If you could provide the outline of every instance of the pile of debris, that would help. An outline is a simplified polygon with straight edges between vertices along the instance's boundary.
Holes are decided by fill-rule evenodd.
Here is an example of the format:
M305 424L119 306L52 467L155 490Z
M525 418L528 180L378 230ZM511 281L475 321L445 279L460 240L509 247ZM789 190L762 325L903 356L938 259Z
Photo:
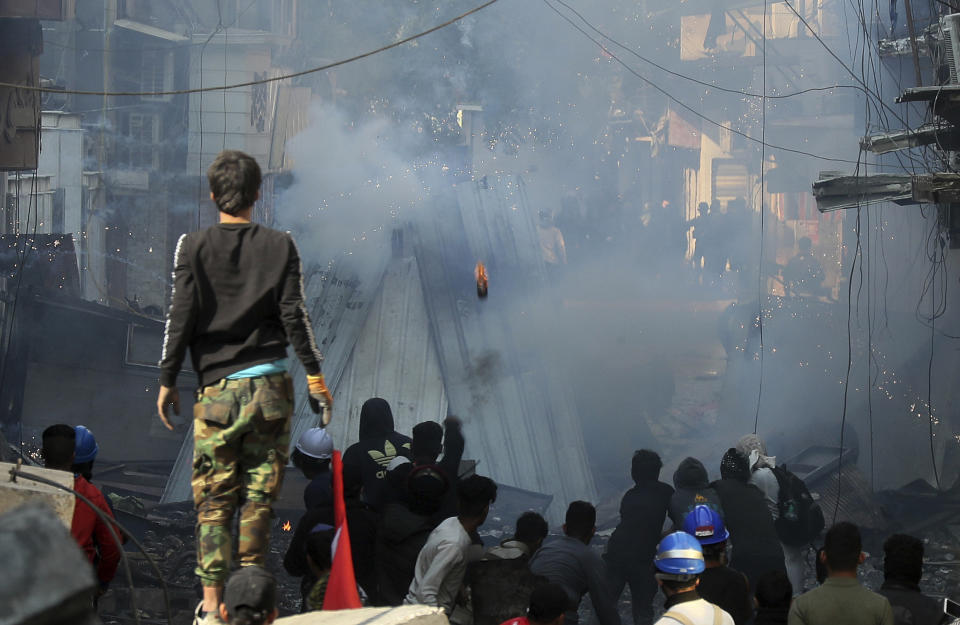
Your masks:
M137 537L158 567L167 587L174 625L190 624L202 590L195 573L196 563L193 507L189 502L151 507L126 496L116 508L117 518L123 526ZM135 590L134 599L141 623L166 623L166 606L161 583L147 558L128 543L126 548ZM282 614L296 614L300 608L300 593L299 580L284 573L282 561L294 532L283 528L290 519L282 519L280 514L272 526L270 547L266 567L277 575L278 589L278 606ZM130 596L123 571L119 570L109 590L100 600L100 615L105 625L126 625L135 622Z

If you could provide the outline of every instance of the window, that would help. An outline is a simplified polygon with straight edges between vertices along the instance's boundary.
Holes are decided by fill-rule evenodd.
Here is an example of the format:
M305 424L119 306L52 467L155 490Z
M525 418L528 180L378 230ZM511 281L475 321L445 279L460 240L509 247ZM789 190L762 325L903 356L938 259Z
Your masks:
M173 52L165 50L146 49L141 51L141 91L150 92L170 91L173 87ZM173 97L168 95L145 95L141 98L146 101L168 101Z
M273 5L273 31L275 34L292 37L296 36L296 23L295 19L296 11L296 0L277 0Z
M117 150L119 162L131 168L140 168L155 169L159 168L159 157L160 125L158 117L154 114L128 113L121 125L121 134L117 139Z
M18 184L17 177L7 176L5 232L13 234L22 234L31 232L35 229L39 233L50 233L55 210L54 203L55 190L51 188L51 176L20 175Z

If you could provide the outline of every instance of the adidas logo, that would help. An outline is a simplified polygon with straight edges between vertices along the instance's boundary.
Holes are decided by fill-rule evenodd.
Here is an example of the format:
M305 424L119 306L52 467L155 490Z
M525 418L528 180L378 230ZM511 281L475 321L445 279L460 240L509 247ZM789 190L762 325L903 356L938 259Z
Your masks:
M383 452L374 449L367 452L375 462L382 467L386 467L397 455L395 446L388 440L385 443Z
M378 450L374 449L368 451L369 456L379 465L380 469L376 474L377 479L384 479L387 473L386 468L390 463L398 454L395 446L387 439L382 452Z

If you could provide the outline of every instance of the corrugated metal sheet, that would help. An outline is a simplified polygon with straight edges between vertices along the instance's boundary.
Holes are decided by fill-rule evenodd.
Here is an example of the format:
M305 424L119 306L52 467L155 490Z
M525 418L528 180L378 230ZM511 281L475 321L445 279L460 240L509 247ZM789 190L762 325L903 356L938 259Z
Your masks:
M371 306L369 314L334 394L335 416L328 429L341 449L358 440L360 410L364 401L372 397L382 397L391 404L397 431L410 433L414 425L427 420L442 421L447 413L447 401L438 357L426 311L417 262L413 257L393 260L385 273L381 288Z
M840 472L839 479L835 469L830 475L808 486L810 490L815 496L819 495L819 504L824 514L828 528L834 521L849 521L865 529L878 530L888 527L889 523L878 504L868 481L856 466L844 466Z
M507 176L459 185L449 203L458 202L460 210L420 226L413 235L419 268L451 411L464 419L467 456L479 460L477 471L503 483L557 497L548 514L554 521L561 518L568 502L575 499L595 500L596 490L584 449L581 426L568 380L560 380L537 354L522 352L505 310L497 304L496 291L535 289L543 285L543 269L534 217L536 213L528 204L521 179ZM471 270L478 259L486 261L491 277L491 297L478 301Z
M415 258L394 260L384 274L386 262L369 264L362 277L314 274L307 288L308 303L325 358L324 371L336 397L332 431L340 449L357 440L359 407L370 396L382 396L392 404L398 430L408 432L418 421L442 418L448 412L463 418L467 457L478 460L478 472L507 485L555 496L547 515L554 523L561 519L568 502L577 499L596 501L596 490L584 447L580 421L569 380L561 379L537 353L524 353L507 313L495 294L542 288L544 279L535 215L520 177L505 176L461 185L437 201L445 207L444 218L426 221L410 231ZM192 436L187 436L163 501L188 499ZM492 278L490 299L478 301L472 272L477 259L486 262ZM317 422L303 399L296 409L292 440ZM292 370L299 398L305 398L302 371L297 363Z

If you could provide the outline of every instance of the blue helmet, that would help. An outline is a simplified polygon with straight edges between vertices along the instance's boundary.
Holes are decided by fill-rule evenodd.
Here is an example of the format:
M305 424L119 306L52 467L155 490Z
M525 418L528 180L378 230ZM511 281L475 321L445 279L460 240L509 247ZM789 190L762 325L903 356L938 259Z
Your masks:
M705 564L701 546L697 539L685 532L676 531L663 538L658 546L654 562L656 569L661 573L682 578L686 578L701 573L705 570Z
M700 504L687 514L683 524L683 531L693 536L703 545L711 545L726 541L729 537L729 533L726 529L721 515L714 509L706 505Z
M75 451L74 464L81 464L92 461L96 458L98 451L98 447L94 435L89 429L82 425L75 426Z

